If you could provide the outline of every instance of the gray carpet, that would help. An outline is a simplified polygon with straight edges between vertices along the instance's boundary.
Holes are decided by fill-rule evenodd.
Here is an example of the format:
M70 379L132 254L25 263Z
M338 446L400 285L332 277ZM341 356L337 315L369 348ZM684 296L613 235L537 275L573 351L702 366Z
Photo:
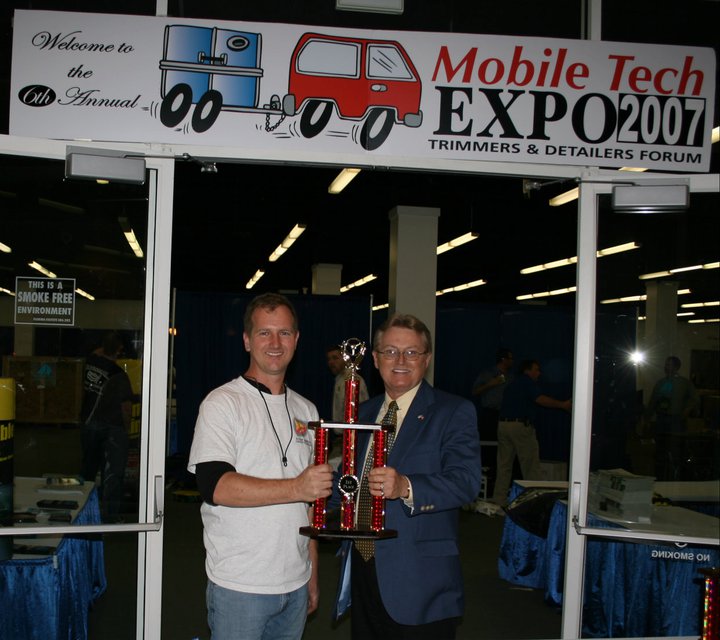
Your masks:
M497 556L504 519L462 511L461 516L461 552L466 590L466 613L458 634L458 640L559 638L562 618L557 610L545 604L542 591L515 588L497 577ZM198 503L175 501L167 495L164 529L162 640L205 640L210 637L206 625L204 555ZM104 535L107 582L107 590L95 603L89 617L89 636L91 640L132 640L135 636L136 581L137 571L137 537L132 534ZM54 426L36 428L17 426L15 448L15 474L32 476L39 475L48 470L71 474L79 468L79 432L75 429L65 429ZM312 616L306 627L305 640L347 640L351 637L349 619L334 624L331 614L337 581L338 561L334 556L338 543L323 542L320 548L321 603L319 611Z
M516 588L497 577L497 555L504 519L499 517L492 518L469 512L461 512L461 544L466 590L466 613L458 634L458 640L507 639L535 639L556 638L560 637L561 617L560 612L544 603L542 591ZM205 617L204 590L205 586L204 561L199 505L169 500L166 505L162 624L162 640L209 640ZM135 552L133 536L106 537L106 562L108 577L108 591L96 604L90 616L91 639L96 640L123 640L134 638ZM321 545L321 606L308 622L304 640L350 640L350 623L348 618L336 623L330 620L337 580L338 562L334 555L338 544L324 541Z

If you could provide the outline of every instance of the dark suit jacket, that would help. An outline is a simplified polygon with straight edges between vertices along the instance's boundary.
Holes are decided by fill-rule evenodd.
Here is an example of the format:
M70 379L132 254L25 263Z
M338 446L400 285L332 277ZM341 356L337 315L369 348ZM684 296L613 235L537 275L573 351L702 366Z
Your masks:
M481 478L480 448L475 408L470 401L435 389L423 380L407 414L386 463L408 477L412 483L414 506L412 511L399 499L386 501L385 527L399 532L396 538L383 539L376 542L376 564L379 587L385 608L397 623L415 625L463 615L463 586L458 545L458 510L462 505L473 501L478 495ZM358 413L358 422L374 422L385 398L382 394L362 404ZM367 435L359 440L359 451L364 452ZM346 541L344 551L350 550Z

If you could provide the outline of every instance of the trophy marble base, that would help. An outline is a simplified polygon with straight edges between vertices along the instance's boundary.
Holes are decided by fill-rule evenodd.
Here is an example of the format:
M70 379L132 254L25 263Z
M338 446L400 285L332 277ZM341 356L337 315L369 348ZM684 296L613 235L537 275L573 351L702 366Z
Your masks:
M332 529L326 528L322 529L311 526L300 527L300 534L316 539L366 539L377 540L397 537L397 531L386 529L380 531L364 530Z

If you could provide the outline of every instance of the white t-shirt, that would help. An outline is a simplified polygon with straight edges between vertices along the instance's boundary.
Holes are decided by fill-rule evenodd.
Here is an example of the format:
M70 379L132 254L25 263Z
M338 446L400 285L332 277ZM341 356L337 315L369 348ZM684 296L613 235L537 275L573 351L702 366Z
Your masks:
M230 463L238 473L261 478L275 479L296 477L313 462L314 431L307 428L308 421L318 421L318 412L313 404L288 388L285 394L273 395L262 392L242 378L238 378L210 392L201 405L190 454L188 469L194 474L197 463L219 461ZM206 571L210 580L222 587L243 592L268 594L287 593L300 587L309 580L312 571L308 550L308 538L299 534L299 528L308 525L308 506L305 502L252 507L213 506L203 502L201 509L206 551ZM287 458L287 467L281 461L285 454Z

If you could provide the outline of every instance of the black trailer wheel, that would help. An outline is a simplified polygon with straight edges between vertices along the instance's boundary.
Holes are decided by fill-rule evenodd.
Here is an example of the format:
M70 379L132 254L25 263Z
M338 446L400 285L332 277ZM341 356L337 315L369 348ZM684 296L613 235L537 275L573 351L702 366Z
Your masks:
M175 127L184 119L189 112L192 105L192 89L187 83L181 83L172 87L163 98L160 111L160 121L167 127Z
M196 106L192 118L192 127L195 132L202 133L208 130L215 122L221 110L223 102L222 94L216 90L209 90L201 97Z
M303 110L300 122L300 130L303 136L307 138L312 138L319 134L326 126L332 113L332 103L318 100L311 100Z
M394 124L394 115L393 110L386 108L374 108L370 110L361 130L360 142L363 148L367 150L374 150L380 147L387 138Z

